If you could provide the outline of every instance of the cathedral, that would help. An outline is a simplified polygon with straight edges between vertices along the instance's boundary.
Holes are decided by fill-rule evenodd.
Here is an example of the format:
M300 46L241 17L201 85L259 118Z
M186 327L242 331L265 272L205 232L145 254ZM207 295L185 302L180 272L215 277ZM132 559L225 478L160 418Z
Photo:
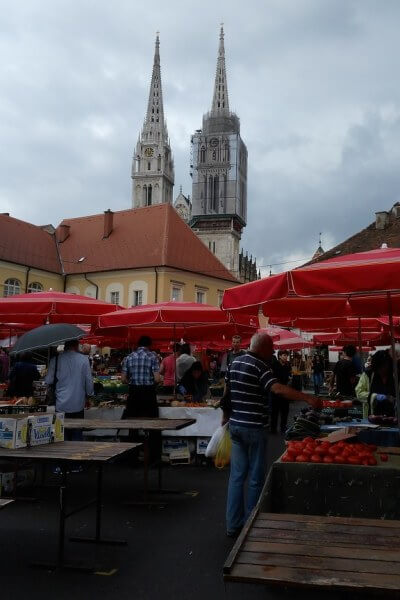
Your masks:
M247 149L240 135L240 122L238 116L230 111L225 60L224 32L221 26L217 62L211 110L203 116L202 129L196 130L191 139L192 148L191 157L192 194L187 196L182 193L182 186L178 196L173 203L174 165L164 114L161 77L159 38L157 33L147 112L137 144L132 166L132 204L134 208L165 203L173 204L178 213L208 248L233 275L242 282L251 281L258 278L256 260L241 251L240 242L247 217Z

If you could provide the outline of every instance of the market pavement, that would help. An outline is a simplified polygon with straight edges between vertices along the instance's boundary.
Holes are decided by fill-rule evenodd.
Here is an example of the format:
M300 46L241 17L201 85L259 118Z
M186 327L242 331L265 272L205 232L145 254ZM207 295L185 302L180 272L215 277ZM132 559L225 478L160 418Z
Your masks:
M0 512L1 532L0 556L1 594L3 598L39 600L51 597L55 600L199 600L220 599L224 600L297 599L317 600L321 598L321 593L302 592L292 589L269 589L259 586L232 584L225 589L222 579L222 566L233 543L225 534L224 517L228 470L218 470L213 466L178 466L165 469L165 486L185 489L189 494L167 496L168 506L164 508L131 507L123 504L141 486L141 471L122 464L105 467L104 535L128 538L128 547L94 546L67 542L67 557L76 561L95 562L101 566L101 574L88 574L72 572L47 572L29 568L30 561L54 558L56 547L57 507L57 489L39 490L43 499L34 503L19 502ZM94 489L94 471L74 474L71 502L79 503L91 497ZM93 532L93 508L71 518L67 526L68 535L87 535ZM280 435L270 436L268 458L269 464L280 455L284 442ZM347 594L330 594L324 592L324 600L345 599ZM154 484L157 475L153 471Z

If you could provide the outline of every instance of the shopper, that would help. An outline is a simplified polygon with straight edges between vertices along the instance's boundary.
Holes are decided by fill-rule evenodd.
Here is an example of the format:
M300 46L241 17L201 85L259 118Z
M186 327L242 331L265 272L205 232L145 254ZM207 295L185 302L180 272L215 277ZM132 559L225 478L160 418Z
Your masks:
M70 418L80 419L84 418L84 410L86 399L94 394L92 375L88 357L79 352L79 340L72 340L66 342L64 346L64 352L51 359L45 380L48 385L53 386L54 391L56 411L64 412L66 418ZM66 439L75 440L83 439L81 430L66 430Z
M36 365L33 362L31 355L28 353L23 353L16 362L15 362L10 371L9 380L8 395L11 397L33 397L33 382L40 379L40 375Z
M186 343L182 343L179 347L177 351L176 370L176 374L177 382L180 382L182 378L186 372L192 365L196 360L192 355L191 357L191 352L190 345Z
M187 394L192 396L192 401L196 403L202 402L208 391L208 379L207 372L203 370L201 362L195 361L182 378L178 388L179 393L183 395Z
M277 433L278 417L280 417L280 430L282 434L286 432L289 409L289 399L277 395L271 392L271 425L270 429L271 433ZM289 360L289 352L286 350L278 350L278 357L273 356L272 365L272 370L275 377L280 384L288 385L291 375L291 366Z
M161 381L159 361L151 350L152 342L151 338L147 336L142 336L138 342L138 349L127 356L122 373L122 379L123 383L129 383L129 391L126 409L123 416L124 419L133 418L150 417L158 418L158 409L155 385ZM150 432L150 452L152 461L160 459L161 445L161 432ZM129 440L135 440L136 438L134 430L129 432Z
M270 336L262 332L254 335L251 341L250 350L233 361L228 378L230 402L225 401L223 423L229 418L229 428L232 441L231 464L227 503L227 536L236 536L257 502L262 489L265 477L266 455L266 427L268 407L268 396L270 392L291 400L306 402L317 409L323 405L320 398L299 392L278 382L269 366L273 353L273 342ZM247 496L245 502L245 481L248 480Z
M160 367L160 373L163 377L163 392L167 394L174 392L175 386L175 368L177 356L177 353L179 349L179 344L174 344L173 348L171 353L162 359Z
M312 374L314 387L314 391L315 395L319 395L319 394L324 382L324 362L322 357L320 354L316 354L312 361Z
M375 415L394 416L395 410L395 382L393 374L393 365L392 358L387 351L382 350L377 352L372 356L371 365L361 376L356 388L356 393L357 399L364 403L368 403L369 413Z
M339 395L351 397L355 396L356 374L356 369L353 363L353 358L356 353L356 348L352 345L348 345L343 348L343 356L336 364L332 374L330 383L332 392L336 389L336 391Z

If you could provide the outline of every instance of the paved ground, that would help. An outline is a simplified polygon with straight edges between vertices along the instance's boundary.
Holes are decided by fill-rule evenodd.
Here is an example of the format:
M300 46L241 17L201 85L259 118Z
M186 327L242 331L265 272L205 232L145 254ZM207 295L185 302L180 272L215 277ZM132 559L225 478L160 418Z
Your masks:
M237 600L244 597L248 600L294 598L320 599L320 594L302 594L295 590L275 590L245 585L232 585L225 589L222 579L222 566L233 542L225 537L224 511L228 471L217 471L214 467L170 467L165 470L165 485L193 491L193 495L168 496L169 504L165 509L123 506L124 502L141 486L141 471L124 465L108 466L105 473L105 499L104 534L128 538L128 547L101 547L96 550L92 545L67 543L67 556L75 560L93 561L102 566L103 575L67 572L55 573L32 569L28 566L32 559L45 559L54 556L56 548L57 502L57 489L40 490L43 500L33 503L18 503L0 512L1 534L0 552L1 596L8 600L53 598L57 600L112 600L193 600L220 599ZM73 500L80 502L89 497L94 483L94 473L88 472L74 475ZM87 534L93 530L93 510L89 509L71 518L68 525L68 534ZM284 443L280 436L270 436L269 461L273 461L281 452ZM324 600L347 597L346 595L334 596L324 593Z

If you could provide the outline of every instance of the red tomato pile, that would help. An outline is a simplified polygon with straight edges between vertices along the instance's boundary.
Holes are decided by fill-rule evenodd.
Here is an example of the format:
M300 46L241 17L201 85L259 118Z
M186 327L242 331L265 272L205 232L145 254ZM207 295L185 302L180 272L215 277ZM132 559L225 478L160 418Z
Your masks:
M340 441L336 443L320 440L316 440L310 437L306 437L303 441L291 441L287 442L287 449L281 458L282 462L303 462L360 465L372 466L377 465L377 461L373 453L378 449L375 445L371 444L355 443L348 443L344 441ZM388 461L388 456L382 453L380 457L383 462Z

